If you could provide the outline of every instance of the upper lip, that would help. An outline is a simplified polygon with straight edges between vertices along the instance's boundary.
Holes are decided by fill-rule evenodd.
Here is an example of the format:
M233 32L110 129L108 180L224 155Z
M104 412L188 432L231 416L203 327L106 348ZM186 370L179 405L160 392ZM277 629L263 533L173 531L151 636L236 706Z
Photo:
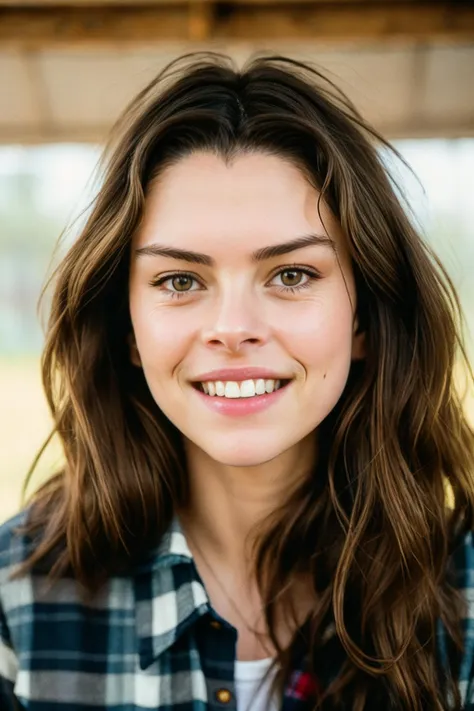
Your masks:
M245 367L241 368L235 368L217 369L203 373L193 378L193 382L222 381L238 381L262 379L283 380L292 379L288 377L267 368L257 367Z

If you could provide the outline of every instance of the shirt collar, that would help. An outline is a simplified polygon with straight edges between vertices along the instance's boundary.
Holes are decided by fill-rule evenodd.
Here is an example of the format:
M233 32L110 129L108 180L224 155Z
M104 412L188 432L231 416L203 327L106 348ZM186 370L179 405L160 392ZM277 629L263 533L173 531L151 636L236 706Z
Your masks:
M163 568L167 568L180 563L193 563L193 557L188 545L182 527L176 514L174 516L168 529L163 536L158 546L149 553L134 569L138 572L143 572L157 570Z
M141 668L145 669L176 642L183 633L199 618L209 612L210 604L205 588L197 572L192 555L177 517L175 515L170 526L157 547L135 569L134 584L136 623Z
M178 518L176 514L159 544L135 569L134 584L136 619L136 629L141 670L146 669L167 650L200 618L208 613L211 609L209 598L195 565L194 560ZM330 624L324 635L324 641L330 643L325 656L330 660L338 659L338 653L333 648L338 643L334 624ZM334 665L331 661L331 673ZM322 669L320 678L324 678ZM302 661L303 666L308 662Z

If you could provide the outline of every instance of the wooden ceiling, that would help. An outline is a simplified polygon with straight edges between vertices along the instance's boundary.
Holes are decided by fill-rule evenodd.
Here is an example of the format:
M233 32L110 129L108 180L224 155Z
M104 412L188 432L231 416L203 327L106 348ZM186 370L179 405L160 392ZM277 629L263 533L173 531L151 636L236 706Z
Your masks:
M468 0L429 2L418 0L233 0L225 2L214 0L61 0L0 0L0 142L101 141L122 107L167 61L182 53L207 47L232 54L240 63L256 50L268 50L318 62L341 85L371 121L389 136L474 136L474 3Z
M97 46L116 42L137 43L161 40L168 41L201 41L320 40L329 41L366 40L413 41L441 39L456 42L474 39L474 3L464 1L383 0L233 0L227 3L216 0L142 0L138 2L131 0L20 0L0 0L0 42L5 46L39 47L65 45Z

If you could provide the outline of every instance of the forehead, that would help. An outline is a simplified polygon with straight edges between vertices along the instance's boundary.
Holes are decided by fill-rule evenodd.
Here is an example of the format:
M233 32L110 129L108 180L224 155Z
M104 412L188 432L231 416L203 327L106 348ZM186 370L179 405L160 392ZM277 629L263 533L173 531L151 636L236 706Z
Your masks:
M258 153L240 155L228 163L217 155L199 152L186 156L167 168L150 186L147 195L144 216L134 242L138 248L158 240L176 246L194 248L199 244L202 251L229 248L237 250L273 244L311 232L328 233L339 247L342 240L339 225L323 201L318 205L319 192L307 181L302 171L289 161L277 156Z

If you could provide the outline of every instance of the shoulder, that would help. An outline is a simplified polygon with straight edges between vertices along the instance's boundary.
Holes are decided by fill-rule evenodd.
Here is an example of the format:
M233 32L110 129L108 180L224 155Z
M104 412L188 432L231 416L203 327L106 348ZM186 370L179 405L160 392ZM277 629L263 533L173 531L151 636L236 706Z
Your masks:
M439 619L437 628L438 650L444 667L450 666L458 670L458 684L462 702L464 708L474 709L474 598L474 532L470 530L462 533L458 536L449 558L447 574L449 583L461 596L465 605L461 618L462 650L458 649L447 633L445 625Z
M459 535L449 558L448 574L451 576L451 582L455 587L466 591L470 590L474 590L474 532L470 530Z
M14 570L27 559L32 552L34 547L33 542L22 530L27 521L28 514L28 510L25 509L5 522L0 527L0 589L9 579Z

